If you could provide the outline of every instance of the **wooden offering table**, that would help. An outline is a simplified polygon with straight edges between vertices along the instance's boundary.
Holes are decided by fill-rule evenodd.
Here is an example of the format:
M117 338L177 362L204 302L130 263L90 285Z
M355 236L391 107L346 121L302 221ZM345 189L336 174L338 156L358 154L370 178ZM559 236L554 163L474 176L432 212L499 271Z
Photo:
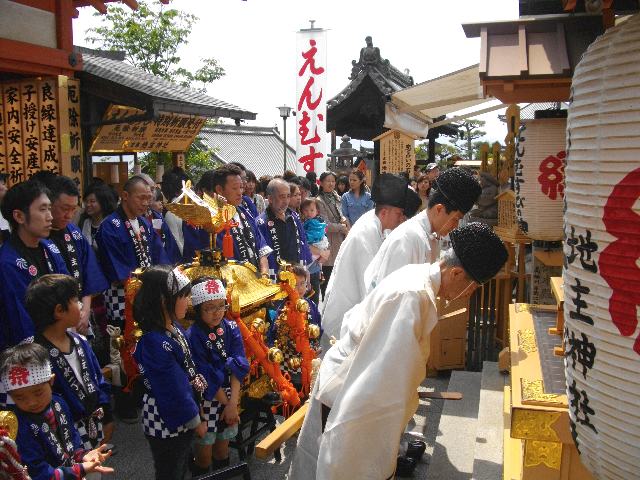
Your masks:
M563 358L554 355L553 349L558 337L550 334L549 329L556 326L556 306L541 306L518 303L509 305L510 323L511 386L505 387L504 406L504 480L593 480L592 476L582 464L572 438L569 423L568 405L566 397Z

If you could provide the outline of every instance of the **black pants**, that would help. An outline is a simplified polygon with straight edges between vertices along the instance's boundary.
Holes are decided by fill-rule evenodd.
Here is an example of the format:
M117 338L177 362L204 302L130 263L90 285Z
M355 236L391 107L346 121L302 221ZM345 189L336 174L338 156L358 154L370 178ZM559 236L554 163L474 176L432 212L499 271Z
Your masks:
M324 278L324 283L323 281L321 285L321 289L322 295L324 300L326 288L327 286L332 273L333 267L334 266L322 266L322 271Z
M320 292L320 272L316 273L310 275L310 279L311 287L314 292L310 299L317 305L319 304Z
M163 439L145 435L150 446L154 463L155 475L155 480L183 480L188 470L189 461L191 452L191 442L194 434L191 430L175 437Z

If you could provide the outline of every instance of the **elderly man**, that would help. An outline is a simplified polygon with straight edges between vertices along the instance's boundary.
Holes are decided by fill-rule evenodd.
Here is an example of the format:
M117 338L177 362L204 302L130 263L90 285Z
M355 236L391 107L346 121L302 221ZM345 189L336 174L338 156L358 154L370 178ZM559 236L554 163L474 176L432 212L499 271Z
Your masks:
M363 299L366 293L363 272L382 244L386 236L408 218L413 217L420 205L420 200L417 194L409 188L405 179L391 174L382 174L372 186L372 198L376 204L376 208L366 213L354 224L345 240L342 244L335 260L333 272L328 284L321 314L324 331L323 340L323 352L329 348L329 341L332 336L338 339L344 314Z
M346 314L348 330L326 355L320 367L289 475L289 479L389 479L394 473L401 434L418 403L417 389L424 378L429 353L430 333L438 320L436 296L449 301L471 294L477 286L491 279L505 263L508 253L499 238L485 224L471 223L450 233L452 247L442 261L431 264L407 265L387 277L359 304Z
M290 184L282 179L277 178L270 181L265 192L270 203L264 213L259 216L256 223L268 246L273 250L269 255L269 276L276 281L280 261L285 261L289 263L299 263L305 265L311 264L311 253L307 244L305 233L297 213L293 212L288 206L290 198Z

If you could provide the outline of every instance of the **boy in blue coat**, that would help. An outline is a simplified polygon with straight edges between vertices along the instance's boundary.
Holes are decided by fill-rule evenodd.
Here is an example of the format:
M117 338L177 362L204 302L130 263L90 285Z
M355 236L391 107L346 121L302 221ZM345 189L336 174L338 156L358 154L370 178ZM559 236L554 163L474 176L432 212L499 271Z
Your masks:
M14 400L19 427L16 442L21 458L33 480L80 480L90 473L112 473L114 469L101 465L110 455L105 446L89 451L83 448L80 436L71 419L72 415L65 401L51 392L54 379L46 350L38 344L30 343L9 348L0 355L0 378L4 388Z
M249 364L245 352L241 334L236 322L223 319L227 308L225 288L220 280L209 277L202 277L194 281L192 289L192 304L196 313L196 320L187 333L196 368L209 384L203 395L202 403L203 419L207 425L207 432L205 436L196 440L196 459L191 471L195 476L207 473L212 464L215 470L229 465L229 440L237 436L239 419L238 406L240 398L240 388L249 370Z
M28 181L14 185L6 194L1 205L2 214L10 223L12 232L8 241L3 244L0 251L0 350L33 338L34 328L32 320L24 307L24 296L29 283L40 276L50 273L68 273L64 260L57 246L45 238L49 236L52 226L51 204L48 190L40 182Z
M36 341L48 351L55 378L53 388L56 394L62 396L70 409L73 421L80 434L85 449L89 450L97 447L104 438L104 431L108 440L113 430L113 421L110 404L110 386L104 379L96 356L84 338L69 330L79 324L81 313L81 304L78 298L78 286L72 277L56 274L43 276L32 283L27 290L25 299L26 307L34 321L37 333Z

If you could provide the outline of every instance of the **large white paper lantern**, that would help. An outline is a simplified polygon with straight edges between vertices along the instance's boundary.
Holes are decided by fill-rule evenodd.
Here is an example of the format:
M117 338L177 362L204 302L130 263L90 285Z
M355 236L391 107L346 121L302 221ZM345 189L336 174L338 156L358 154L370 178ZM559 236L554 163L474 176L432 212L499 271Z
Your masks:
M565 192L566 207L564 252L566 263L563 273L565 298L565 367L571 426L583 463L599 479L640 479L640 344L638 322L640 296L640 15L635 15L625 22L609 30L589 47L575 71L572 88L573 100L568 113L566 185Z
M566 154L566 118L541 118L522 122L516 147L515 172L516 209L519 226L524 233L535 240L556 241L563 238L564 165Z

